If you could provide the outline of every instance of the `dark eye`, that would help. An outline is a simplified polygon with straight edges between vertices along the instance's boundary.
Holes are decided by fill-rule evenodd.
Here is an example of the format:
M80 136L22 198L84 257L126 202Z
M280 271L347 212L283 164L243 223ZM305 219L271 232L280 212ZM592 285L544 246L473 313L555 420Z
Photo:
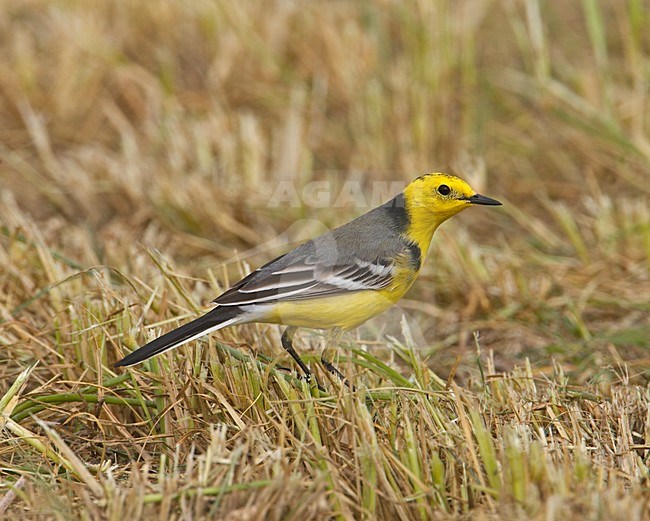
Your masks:
M440 194L444 196L449 195L449 194L451 191L450 187L444 184L441 184L437 189L437 190Z

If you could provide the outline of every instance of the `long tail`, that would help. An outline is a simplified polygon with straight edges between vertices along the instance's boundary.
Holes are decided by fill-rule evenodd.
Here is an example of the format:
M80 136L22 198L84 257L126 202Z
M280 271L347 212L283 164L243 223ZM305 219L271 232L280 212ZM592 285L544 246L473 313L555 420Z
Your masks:
M212 332L236 323L241 318L242 312L240 308L233 306L222 307L220 306L200 317L171 331L152 341L131 353L115 364L115 367L122 367L134 365L162 353L180 346Z

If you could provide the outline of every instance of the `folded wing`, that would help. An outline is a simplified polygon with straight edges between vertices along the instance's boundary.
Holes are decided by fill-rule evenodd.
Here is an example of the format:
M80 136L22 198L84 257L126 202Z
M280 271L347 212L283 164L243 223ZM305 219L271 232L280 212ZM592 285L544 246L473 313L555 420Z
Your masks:
M252 273L216 299L214 303L224 306L237 306L270 303L281 301L307 299L349 292L369 290L378 290L386 287L391 283L395 268L392 262L383 260L369 261L354 259L350 264L329 266L316 263L303 262L276 269L269 269L273 266L266 266Z

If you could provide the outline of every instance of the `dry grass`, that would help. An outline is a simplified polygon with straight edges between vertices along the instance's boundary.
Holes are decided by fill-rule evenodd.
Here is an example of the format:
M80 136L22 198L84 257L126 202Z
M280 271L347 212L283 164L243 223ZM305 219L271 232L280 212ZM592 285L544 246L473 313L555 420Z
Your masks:
M0 518L39 519L354 519L649 519L650 397L650 93L646 79L650 65L650 6L641 0L421 2L101 2L5 1L0 8L0 378L1 386ZM296 242L368 209L358 204L274 207L271 194L286 180L298 189L325 180L334 199L350 180L371 194L375 182L405 181L431 169L455 171L506 204L502 211L473 210L440 229L422 278L400 307L346 338L340 362L357 385L354 393L331 381L323 394L294 379L274 326L232 328L127 372L114 372L111 365L127 351L194 315L232 280ZM311 363L317 360L320 335L303 333L304 354Z

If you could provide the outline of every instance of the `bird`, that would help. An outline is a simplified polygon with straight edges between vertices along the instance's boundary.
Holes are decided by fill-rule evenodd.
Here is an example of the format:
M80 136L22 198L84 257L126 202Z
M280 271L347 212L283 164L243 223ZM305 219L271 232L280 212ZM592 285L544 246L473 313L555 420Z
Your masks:
M248 323L269 323L287 326L281 336L281 344L301 369L307 382L313 374L294 348L294 337L299 328L328 330L326 345L320 360L326 369L347 384L347 380L333 364L333 351L338 345L344 332L353 329L392 306L404 296L418 276L424 263L435 231L444 222L456 214L472 206L501 206L499 201L477 193L468 183L453 175L437 172L423 175L410 182L401 193L379 206L343 225L304 243L253 271L212 301L215 307L203 315L151 341L118 361L115 367L129 367L226 327Z

